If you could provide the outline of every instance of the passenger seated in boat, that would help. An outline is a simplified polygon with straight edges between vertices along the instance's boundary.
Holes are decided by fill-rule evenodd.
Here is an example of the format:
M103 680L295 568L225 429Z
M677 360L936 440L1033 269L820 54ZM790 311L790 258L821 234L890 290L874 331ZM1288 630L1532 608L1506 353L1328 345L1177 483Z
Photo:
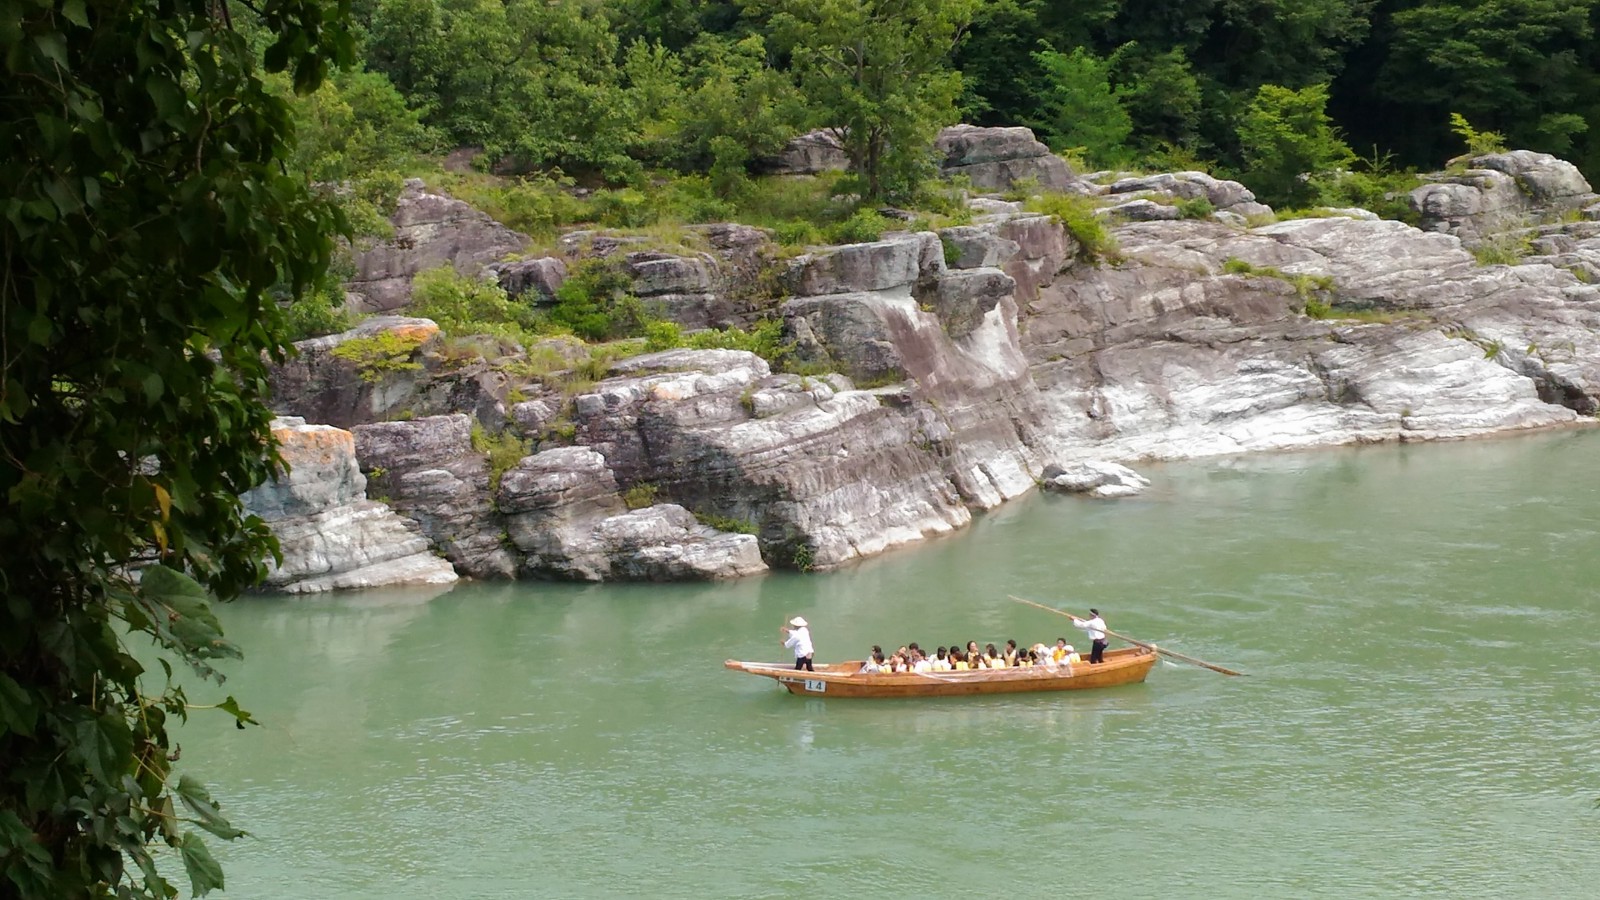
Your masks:
M1082 662L1081 656L1077 653L1072 645L1069 644L1065 646L1066 654L1063 660L1068 665L1076 664Z
M947 648L942 646L937 648L935 658L932 662L932 667L934 671L949 671L953 669L952 664L948 656Z
M886 671L885 658L880 647L874 645L872 652L862 666L861 673L870 674Z
M1008 666L1017 666L1019 663L1019 655L1017 643L1013 638L1006 641L1003 656Z
M956 671L968 671L971 667L966 658L965 654L961 651L957 649L950 650L950 657L952 661L952 669Z
M984 668L989 669L1001 669L1005 668L1005 660L1000 659L1000 650L995 650L995 644L987 644L984 648Z
M911 671L915 673L927 673L933 671L933 664L919 649L913 652L913 657L911 667Z
M890 664L889 668L892 673L903 673L909 671L909 664L905 656L898 653L890 658Z
M1065 638L1058 638L1055 646L1052 651L1052 661L1058 665L1062 663L1066 658L1069 652L1068 645Z
M1030 652L1033 656L1035 663L1039 665L1055 665L1052 654L1049 648L1041 642L1032 646Z

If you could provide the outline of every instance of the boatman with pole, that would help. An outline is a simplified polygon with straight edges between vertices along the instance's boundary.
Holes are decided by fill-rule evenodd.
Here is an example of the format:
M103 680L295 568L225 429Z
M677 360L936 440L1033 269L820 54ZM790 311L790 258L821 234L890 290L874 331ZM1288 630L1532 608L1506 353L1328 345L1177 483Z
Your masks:
M1091 641L1091 653L1089 661L1093 665L1103 662L1104 652L1107 646L1106 635L1106 624L1097 609L1090 608L1091 618L1086 621L1075 616L1072 617L1075 626L1085 630Z
M815 671L813 665L814 648L806 620L802 617L796 616L789 621L788 625L781 628L782 633L786 634L785 647L793 648L796 657L795 670Z

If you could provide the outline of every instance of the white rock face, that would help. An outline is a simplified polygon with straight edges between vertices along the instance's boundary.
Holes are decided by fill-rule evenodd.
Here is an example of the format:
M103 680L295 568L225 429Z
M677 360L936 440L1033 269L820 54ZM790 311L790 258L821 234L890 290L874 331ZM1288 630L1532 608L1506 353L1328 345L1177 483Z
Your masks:
M445 584L458 579L449 562L436 556L413 524L379 502L365 498L365 480L357 466L352 433L326 425L308 425L299 418L276 418L272 429L291 471L280 480L257 488L244 496L246 508L266 521L280 541L283 562L268 575L267 586L284 592L297 593L406 584Z

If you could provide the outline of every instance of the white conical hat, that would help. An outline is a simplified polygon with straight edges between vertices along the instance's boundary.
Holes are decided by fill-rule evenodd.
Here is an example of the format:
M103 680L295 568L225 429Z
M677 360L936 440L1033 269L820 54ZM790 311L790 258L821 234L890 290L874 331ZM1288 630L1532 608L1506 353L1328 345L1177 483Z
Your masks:
M790 620L789 624L794 627L807 627L808 623L804 618L797 616Z

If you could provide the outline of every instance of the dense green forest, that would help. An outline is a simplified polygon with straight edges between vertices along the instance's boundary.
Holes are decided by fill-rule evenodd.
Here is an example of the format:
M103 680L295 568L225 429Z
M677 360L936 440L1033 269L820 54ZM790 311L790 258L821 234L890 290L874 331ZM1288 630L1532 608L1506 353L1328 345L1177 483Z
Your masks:
M1552 152L1593 173L1600 165L1595 6L1590 0L849 0L355 0L361 70L341 75L302 108L302 158L315 179L340 179L394 166L401 157L475 145L504 172L557 176L588 185L641 186L650 171L703 175L725 196L752 162L803 129L849 126L849 151L866 196L894 198L915 190L923 171L922 150L936 127L957 122L1029 125L1054 148L1086 167L1202 168L1243 179L1271 202L1304 202L1293 177L1307 170L1435 168L1467 149L1450 125L1451 112L1511 146Z

